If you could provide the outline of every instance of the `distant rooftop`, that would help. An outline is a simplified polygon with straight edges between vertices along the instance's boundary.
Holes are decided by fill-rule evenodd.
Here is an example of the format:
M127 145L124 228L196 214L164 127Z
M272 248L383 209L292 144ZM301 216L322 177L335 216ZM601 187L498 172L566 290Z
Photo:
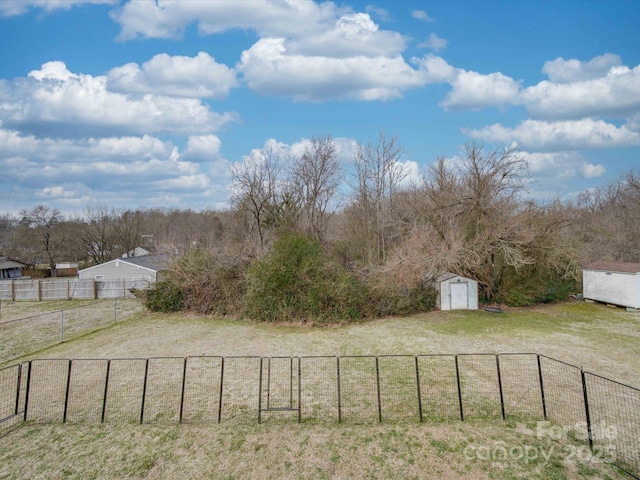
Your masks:
M156 271L165 270L169 268L171 261L171 256L168 254L156 254L154 255L147 255L135 257L121 258L120 261L140 266L151 269Z
M594 262L584 266L584 269L622 273L628 273L635 274L640 273L640 263L611 262Z

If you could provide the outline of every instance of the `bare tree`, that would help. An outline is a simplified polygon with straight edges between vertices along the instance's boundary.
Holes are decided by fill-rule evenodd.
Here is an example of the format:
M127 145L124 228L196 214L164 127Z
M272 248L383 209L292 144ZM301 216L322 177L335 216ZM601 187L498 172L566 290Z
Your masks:
M133 251L136 247L141 246L144 220L144 213L138 210L133 211L127 209L113 210L112 221L112 227L115 234L115 242L120 254L127 253ZM151 246L145 245L149 248Z
M294 161L291 167L290 176L294 182L296 195L299 199L303 225L303 230L318 240L322 240L326 231L328 219L331 213L330 209L336 205L331 203L335 200L336 194L341 181L341 169L337 157L336 146L330 136L317 138L313 137L301 156Z
M597 260L632 262L640 262L640 176L633 171L629 171L617 180L601 188L582 192L578 198L575 207L576 211L577 225L574 234L582 239L583 247L583 259L586 263Z
M530 251L536 236L531 224L534 209L528 209L522 197L526 190L527 164L517 153L516 149L510 147L486 151L474 143L466 145L463 156L454 162L441 157L432 167L419 193L423 199L415 203L420 220L413 234L396 253L390 264L390 268L411 268L416 276L426 271L435 275L448 271L469 276L478 281L487 298L491 299L496 293L503 269L507 266L518 269L536 262Z
M283 149L271 146L244 158L242 162L234 164L231 169L232 185L232 200L236 207L247 212L251 219L251 227L257 231L259 246L261 250L264 246L266 241L265 235L267 227L266 223L269 209L276 200L281 180L282 170L287 157Z
M39 205L31 210L23 210L19 213L22 217L20 224L23 228L28 230L29 235L23 236L23 240L29 238L34 238L39 245L39 250L47 259L52 277L57 276L56 268L57 258L59 250L66 240L58 227L63 219L60 210L42 205Z
M85 208L85 222L80 224L77 233L78 237L78 241L86 253L91 259L94 264L101 264L116 257L118 252L114 252L117 240L116 234L114 229L115 217L113 210L105 206L96 206Z
M17 218L10 214L2 214L0 217L0 253L3 255L12 250L14 245L13 238L15 230L19 223Z
M355 234L361 238L363 245L362 255L365 263L375 263L384 261L389 247L388 243L389 237L398 236L396 211L395 206L396 196L409 172L405 163L407 154L405 149L398 141L396 136L388 138L384 131L380 131L377 143L358 144L354 156L355 170L354 194L354 206L358 213L353 226L359 231Z

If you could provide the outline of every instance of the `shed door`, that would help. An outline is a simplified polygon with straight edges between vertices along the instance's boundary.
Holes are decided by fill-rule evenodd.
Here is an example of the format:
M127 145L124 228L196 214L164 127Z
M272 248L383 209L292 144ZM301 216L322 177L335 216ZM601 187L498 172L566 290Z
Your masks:
M468 283L450 283L451 291L451 310L462 309L468 309Z

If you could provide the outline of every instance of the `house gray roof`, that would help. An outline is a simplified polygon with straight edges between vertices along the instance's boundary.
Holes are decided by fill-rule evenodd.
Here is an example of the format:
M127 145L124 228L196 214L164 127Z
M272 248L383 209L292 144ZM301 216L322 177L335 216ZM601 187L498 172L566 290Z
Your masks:
M10 257L6 256L0 256L0 265L6 264L8 264L3 267L5 268L26 267L28 266L28 264L18 261Z
M147 268L152 270L159 271L168 269L171 263L171 256L167 254L157 254L153 255L148 255L136 257L121 258L120 261Z
M593 270L613 272L620 273L626 273L635 274L640 273L640 263L611 262L594 262L584 266L584 270Z

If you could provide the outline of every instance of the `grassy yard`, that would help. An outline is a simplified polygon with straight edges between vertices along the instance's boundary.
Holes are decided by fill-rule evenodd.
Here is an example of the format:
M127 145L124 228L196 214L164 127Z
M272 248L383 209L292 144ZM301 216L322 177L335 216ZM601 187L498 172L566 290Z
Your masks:
M140 315L69 342L53 346L22 358L97 358L209 355L257 355L264 356L418 354L531 352L543 354L583 367L587 370L635 386L640 385L640 314L601 305L578 302L524 309L515 309L502 314L474 311L434 312L402 318L389 318L364 323L333 327L311 328L300 326L276 326L246 321L175 314Z
M535 425L518 424L458 422L433 426L413 425L294 425L212 426L122 426L35 425L24 427L0 439L0 479L44 478L49 479L231 479L249 478L254 479L474 479L619 479L630 478L599 459L585 457L585 445L546 438L539 440L534 435Z
M65 342L125 319L142 312L143 308L140 301L133 299L109 300L63 300L34 302L18 301L12 302L2 301L0 316L0 363L5 363L60 342L61 334ZM60 326L62 321L62 333Z
M598 458L589 458L582 443L535 436L536 424L511 421L449 421L437 424L380 424L376 425L268 423L260 425L82 425L27 425L0 438L0 478L290 478L484 478L499 479L532 478L537 479L628 478ZM579 365L592 372L640 387L640 314L576 301L557 305L513 310L500 315L484 312L435 312L403 318L391 318L353 325L317 328L298 326L274 326L235 320L181 315L135 315L128 320L20 358L101 358L207 355L259 355L264 356L535 352Z

